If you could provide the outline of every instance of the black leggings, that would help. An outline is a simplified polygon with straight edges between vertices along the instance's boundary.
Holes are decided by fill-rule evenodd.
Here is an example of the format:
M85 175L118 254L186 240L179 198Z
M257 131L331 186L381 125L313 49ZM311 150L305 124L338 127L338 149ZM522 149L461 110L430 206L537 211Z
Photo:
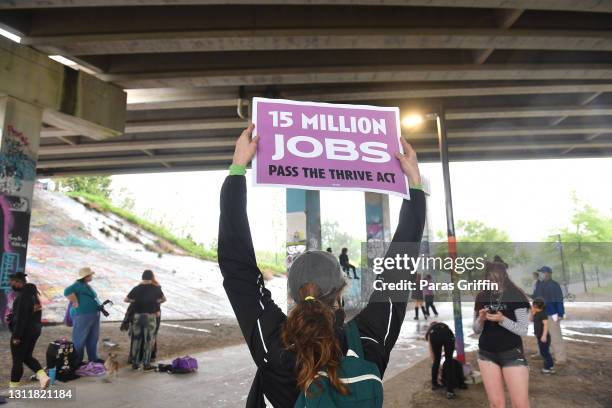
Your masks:
M434 305L434 296L432 295L425 295L425 306L427 315L430 315L430 307L436 316L438 313Z
M446 371L446 377L444 381L448 392L453 392L453 366L450 362L452 361L455 347L455 340L452 332L440 331L432 331L429 338L434 357L431 373L432 380L432 384L437 384L438 375L441 359L442 349L444 349L445 359L447 362L448 367Z
M35 329L24 336L18 345L14 345L11 339L11 346L10 344L12 359L11 382L19 382L23 375L23 366L24 364L35 373L39 371L42 368L39 362L33 356L33 352L37 341L41 334L40 329Z

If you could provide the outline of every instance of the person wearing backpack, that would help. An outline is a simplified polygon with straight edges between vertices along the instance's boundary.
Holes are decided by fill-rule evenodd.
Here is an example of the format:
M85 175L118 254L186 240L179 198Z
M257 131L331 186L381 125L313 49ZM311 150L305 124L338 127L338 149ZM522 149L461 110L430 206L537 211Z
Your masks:
M99 338L100 326L100 319L99 302L96 293L89 283L91 282L95 273L90 267L80 268L78 275L78 279L71 285L64 290L64 294L72 304L73 336L73 341L76 354L76 367L82 365L85 349L87 352L88 358L90 362L104 363L104 361L98 358L97 350Z
M138 369L142 363L143 371L150 371L155 368L150 364L152 351L156 341L157 327L157 319L160 314L160 305L166 301L160 285L154 283L154 273L150 270L145 270L142 274L142 279L141 283L133 288L125 298L125 302L129 303L134 305L131 332L131 341L130 354L129 358L133 369Z
M12 361L11 379L8 387L19 388L24 364L35 373L40 383L40 387L44 389L49 386L50 380L38 361L32 355L41 332L42 326L41 322L42 308L39 298L39 293L35 285L27 282L25 273L19 272L8 276L11 287L17 294L12 306L12 312L8 319L9 327L11 333L10 346Z
M224 279L223 284L257 369L246 403L247 408L332 406L345 407L382 407L382 379L389 360L390 353L398 337L405 315L409 291L374 291L366 307L350 322L344 323L345 316L342 306L342 292L347 283L338 260L326 251L308 251L296 258L290 268L288 278L289 292L295 303L288 317L272 300L270 291L264 286L264 279L257 265L246 210L246 188L245 169L257 150L257 137L251 138L254 127L251 123L238 139L230 172L221 189L218 250L219 264ZM411 185L410 200L403 200L399 223L387 256L403 254L417 255L425 220L425 197L422 189L416 154L410 145L402 138L403 154L398 154L398 160ZM415 279L410 270L388 269L382 273L385 282L399 282L403 279Z

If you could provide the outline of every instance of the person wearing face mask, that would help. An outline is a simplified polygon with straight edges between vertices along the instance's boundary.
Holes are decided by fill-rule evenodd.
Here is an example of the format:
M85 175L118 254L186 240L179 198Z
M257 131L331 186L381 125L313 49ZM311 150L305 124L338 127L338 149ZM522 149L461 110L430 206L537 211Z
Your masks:
M289 294L295 304L287 316L274 302L257 265L246 209L247 193L245 171L257 148L257 138L252 137L254 126L250 125L238 139L230 172L221 189L218 255L223 284L257 369L246 403L247 408L307 406L356 406L357 400L367 394L368 406L382 407L382 379L405 316L409 294L408 290L375 290L365 308L346 324L342 295L347 282L338 259L326 251L310 250L298 256L290 266L288 276ZM387 254L389 258L404 254L417 255L425 221L425 197L422 189L416 153L402 137L403 154L398 153L397 158L410 184L410 200L403 200L398 226ZM410 270L391 267L381 273L384 282L397 282L414 277ZM361 368L368 367L368 374L360 375L342 370L346 361ZM332 405L328 399L350 403ZM368 387L364 394L359 394L360 387ZM310 398L319 400L310 404ZM360 406L366 406L363 399Z
M37 288L34 284L27 283L26 274L19 272L9 276L11 286L17 295L13 301L12 312L8 319L11 334L10 347L12 358L12 367L9 388L16 388L20 386L20 382L23 375L23 368L24 364L36 374L42 389L47 388L50 380L38 361L32 356L37 341L41 334L41 323L42 309Z

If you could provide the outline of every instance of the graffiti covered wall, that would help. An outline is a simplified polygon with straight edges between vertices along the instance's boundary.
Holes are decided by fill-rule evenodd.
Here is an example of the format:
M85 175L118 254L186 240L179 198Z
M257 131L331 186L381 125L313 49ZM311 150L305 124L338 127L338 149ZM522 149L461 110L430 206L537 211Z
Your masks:
M0 291L2 295L0 299L0 317L5 317L7 306L7 295L9 291L8 275L18 272L24 272L25 268L33 192L36 175L36 166L42 117L42 111L38 108L9 97L0 98L0 121L1 125L0 144Z

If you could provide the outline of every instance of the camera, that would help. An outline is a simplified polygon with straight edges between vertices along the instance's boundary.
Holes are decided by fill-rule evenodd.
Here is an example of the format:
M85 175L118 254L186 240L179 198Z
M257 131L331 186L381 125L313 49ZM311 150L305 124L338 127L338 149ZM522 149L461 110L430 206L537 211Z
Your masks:
M102 304L98 305L98 311L102 313L105 317L109 317L109 313L105 308L106 305L109 304L112 306L113 306L113 302L109 300L105 300Z
M506 310L506 305L504 304L488 304L490 305L486 305L485 307L489 313L497 313Z

